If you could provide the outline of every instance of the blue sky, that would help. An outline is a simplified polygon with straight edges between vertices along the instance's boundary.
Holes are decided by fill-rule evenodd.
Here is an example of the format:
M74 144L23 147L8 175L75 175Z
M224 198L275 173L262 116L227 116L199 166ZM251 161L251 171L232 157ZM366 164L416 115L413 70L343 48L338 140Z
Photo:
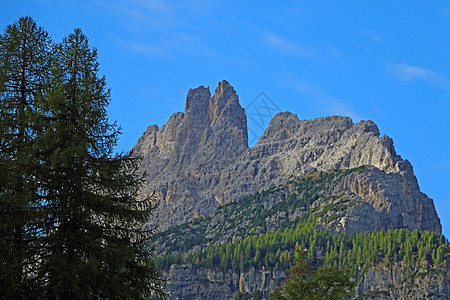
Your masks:
M434 199L446 237L450 235L450 4L446 1L222 1L184 0L179 1L123 0L28 0L1 0L0 5L0 25L2 29L24 15L30 15L58 41L72 32L75 27L80 27L89 38L91 45L98 48L101 73L105 75L112 92L112 101L109 111L111 119L118 121L124 130L117 149L129 150L149 124L163 125L173 112L183 111L187 90L201 85L210 86L212 92L220 79L226 79L234 86L244 107L250 104L261 92L265 93L280 110L296 113L301 120L330 115L348 115L355 121L371 119L378 125L382 134L386 134L393 138L397 152L412 163L422 191ZM258 134L258 127L250 127Z

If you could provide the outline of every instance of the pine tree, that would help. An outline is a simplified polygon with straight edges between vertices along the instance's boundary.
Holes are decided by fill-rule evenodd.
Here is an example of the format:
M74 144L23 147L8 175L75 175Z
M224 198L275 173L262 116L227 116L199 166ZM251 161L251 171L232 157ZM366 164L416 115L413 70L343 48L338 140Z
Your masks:
M39 276L45 279L45 297L52 299L121 298L141 299L162 291L158 272L153 265L153 250L146 245L154 230L144 225L149 219L153 208L149 199L138 200L138 191L142 183L142 176L137 172L139 160L128 155L114 153L120 128L114 123L109 122L106 111L110 98L105 78L98 76L97 50L90 48L87 38L79 28L56 47L53 63L52 75L45 94L40 104L48 116L45 133L39 138L40 160L45 168L41 189L46 196L48 219L45 228L45 254Z
M42 125L39 118L40 110L35 100L39 97L49 75L49 63L53 45L46 31L40 27L29 17L22 17L15 23L6 27L4 34L0 36L0 216L1 220L0 231L0 256L2 260L0 267L0 293L7 298L22 298L28 294L35 293L35 289L40 287L41 283L36 275L36 267L39 260L39 238L42 234L42 196L38 187L39 177L39 162L36 158L36 137L42 130Z

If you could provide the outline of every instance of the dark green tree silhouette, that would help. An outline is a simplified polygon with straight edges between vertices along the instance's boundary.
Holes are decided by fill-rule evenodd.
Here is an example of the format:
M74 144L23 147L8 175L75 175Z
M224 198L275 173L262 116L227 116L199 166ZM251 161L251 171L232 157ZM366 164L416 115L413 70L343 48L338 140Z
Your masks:
M154 264L154 249L147 244L155 229L147 226L153 210L150 197L139 194L144 178L138 170L140 159L129 154L113 152L121 129L108 120L106 109L111 101L105 78L98 75L97 50L90 47L86 36L78 28L58 45L53 45L47 33L30 18L26 17L7 27L0 39L0 209L1 216L0 238L0 295L9 299L38 298L57 299L124 298L131 299L145 299L153 295L163 296L163 283Z
M41 189L46 196L48 219L45 229L45 252L39 276L45 278L45 297L55 299L115 298L144 299L153 293L162 294L160 275L153 264L153 250L146 245L154 230L145 225L149 220L153 208L149 199L139 198L139 189L144 181L138 171L139 159L128 155L113 153L119 134L119 127L108 120L106 108L110 100L105 78L98 76L97 50L90 47L87 38L79 28L56 47L51 78L41 105L46 113L49 121L41 138L39 148L43 150L39 158L45 167L45 174Z
M297 247L294 254L294 266L290 269L290 273L286 280L285 288L281 289L276 289L269 295L269 299L340 299L347 296L350 296L356 283L352 282L349 270L340 270L331 266L319 267L316 271L306 264L308 252Z
M46 31L40 27L29 17L22 17L15 23L6 27L5 31L0 37L0 220L0 255L1 259L0 268L0 294L8 298L22 298L26 295L33 293L33 288L38 288L42 283L35 275L35 267L38 262L39 237L42 233L42 222L44 218L42 211L42 203L38 187L40 164L37 158L36 138L42 130L41 121L37 116L40 110L37 100L41 95L50 73L49 64L53 45Z

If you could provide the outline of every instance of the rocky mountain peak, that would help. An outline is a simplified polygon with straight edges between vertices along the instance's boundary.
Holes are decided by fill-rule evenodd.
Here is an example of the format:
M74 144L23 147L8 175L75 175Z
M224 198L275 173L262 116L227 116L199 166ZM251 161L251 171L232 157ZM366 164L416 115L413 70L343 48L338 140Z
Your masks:
M326 135L334 131L342 132L345 130L349 129L354 125L351 119L347 117L333 116L318 118L311 120L299 120L296 114L293 114L289 112L282 112L277 114L276 114L259 140L258 144L267 143L267 142L271 143L281 141L287 139L298 139L305 135L317 134Z
M186 99L185 111L188 140L195 140L196 143L208 143L209 138L213 133L224 136L220 138L220 142L227 143L247 145L247 128L245 111L240 105L238 97L233 87L226 81L219 82L214 94L211 98L209 87L201 86L195 89L190 89Z
M216 87L214 95L212 100L215 101L221 96L225 94L226 93L228 93L228 96L225 97L230 98L229 96L232 94L236 95L236 92L235 92L233 87L230 85L228 81L224 80L223 80L219 82L217 87Z
M284 112L277 114L272 120L256 145L248 148L247 123L246 114L233 87L226 80L219 82L212 98L209 88L203 86L189 90L186 100L185 113L174 113L162 128L155 125L148 127L133 149L134 153L144 155L142 170L148 175L144 195L157 191L159 205L155 213L155 221L162 230L215 212L218 206L235 201L249 194L283 184L297 177L301 177L316 171L323 172L352 169L361 166L373 166L383 174L394 174L388 179L393 181L388 189L377 183L354 184L354 194L361 193L361 197L372 206L376 203L389 203L382 207L403 207L404 213L399 226L440 231L440 223L434 208L433 201L421 193L411 165L396 154L392 139L385 135L381 137L378 127L371 121L362 121L355 124L349 117L333 116L301 121L295 114ZM402 195L401 204L397 203L401 198L385 194ZM393 212L388 210L386 213L394 218Z
M201 86L197 88L189 90L187 95L185 107L185 113L187 118L194 122L195 119L199 119L199 121L206 121L205 119L207 116L208 107L211 95L208 87Z
M224 80L219 83L214 94L210 100L209 109L209 116L211 120L211 126L214 132L219 133L220 138L220 143L236 145L247 147L248 143L247 121L245 111L241 106L236 92L232 86L226 81Z
M374 136L380 136L380 133L378 127L373 121L369 120L362 120L355 125L357 128L357 130L362 132L363 133L373 133Z

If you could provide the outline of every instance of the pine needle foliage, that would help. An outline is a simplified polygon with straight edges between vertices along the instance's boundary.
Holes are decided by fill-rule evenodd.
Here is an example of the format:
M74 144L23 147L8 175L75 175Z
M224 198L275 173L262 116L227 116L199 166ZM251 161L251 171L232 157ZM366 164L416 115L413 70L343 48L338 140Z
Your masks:
M38 110L37 99L41 94L50 73L49 68L52 47L52 43L47 32L36 24L30 17L23 17L13 24L8 26L0 37L0 220L0 256L2 260L0 264L0 294L9 299L23 298L26 294L33 294L33 289L40 285L40 281L35 275L33 266L37 263L37 253L39 249L38 237L41 233L42 211L40 207L40 201L37 175L40 163L37 159L35 148L36 137L40 129L36 114Z
M150 198L139 194L144 176L138 170L141 159L126 153L114 153L121 127L109 121L106 109L110 102L110 92L107 88L105 77L100 77L96 49L89 46L88 39L78 28L59 44L54 45L43 30L27 16L8 28L1 39L0 87L1 91L1 191L2 234L7 238L2 242L0 251L8 256L1 266L1 292L15 298L72 299L126 298L131 299L146 299L152 295L163 296L163 283L154 264L154 249L147 243L156 230L146 225L151 217L153 209ZM16 62L12 57L22 55L23 47L13 47L25 43L26 37L15 34L16 27L23 31L30 30L27 26L33 28L37 47L27 51L33 59ZM41 56L36 56L40 48L43 52ZM19 67L26 68L26 74Z

